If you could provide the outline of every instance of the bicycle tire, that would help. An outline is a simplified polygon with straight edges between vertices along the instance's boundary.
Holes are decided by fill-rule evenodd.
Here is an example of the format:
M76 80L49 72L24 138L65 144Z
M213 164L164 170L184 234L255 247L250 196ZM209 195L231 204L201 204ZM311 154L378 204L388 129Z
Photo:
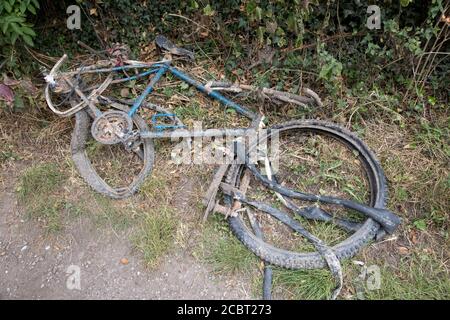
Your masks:
M291 130L318 132L332 137L359 152L361 162L365 170L368 179L371 197L369 205L378 208L384 208L388 198L388 192L386 179L383 171L376 157L369 149L364 142L351 132L333 123L319 120L295 120L271 127L274 129L278 129L280 133L284 131ZM301 253L278 248L264 241L253 234L239 215L235 217L230 216L227 220L232 231L239 240L251 251L263 260L273 265L290 269L311 269L326 268L326 263L320 254L316 252ZM370 218L366 219L361 228L340 243L331 248L340 260L352 257L364 246L373 239L381 230L379 224ZM244 165L232 165L228 173L228 179L234 181L235 186L239 186L240 174L235 174L244 168ZM271 135L269 131L268 139Z
M75 125L72 136L71 145L72 158L79 173L91 188L104 195L116 199L122 199L130 196L137 192L139 188L147 176L151 173L154 162L154 145L152 139L143 139L141 149L138 154L143 162L143 166L139 173L128 186L120 188L115 188L109 185L98 173L89 159L86 149L87 138L91 137L91 124L92 120L87 111L81 110L75 114ZM140 132L149 130L148 126L144 120L136 114L132 119L134 123ZM126 112L129 108L122 104L119 109Z

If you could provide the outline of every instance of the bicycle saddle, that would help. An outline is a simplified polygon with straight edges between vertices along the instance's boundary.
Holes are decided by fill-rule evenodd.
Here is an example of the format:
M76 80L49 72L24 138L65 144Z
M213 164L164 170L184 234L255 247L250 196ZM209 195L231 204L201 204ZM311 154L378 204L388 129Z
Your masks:
M172 43L169 39L162 35L157 35L155 39L155 42L158 47L165 51L167 51L175 55L182 56L186 57L191 60L195 60L195 57L194 53L190 51L183 48L178 47Z

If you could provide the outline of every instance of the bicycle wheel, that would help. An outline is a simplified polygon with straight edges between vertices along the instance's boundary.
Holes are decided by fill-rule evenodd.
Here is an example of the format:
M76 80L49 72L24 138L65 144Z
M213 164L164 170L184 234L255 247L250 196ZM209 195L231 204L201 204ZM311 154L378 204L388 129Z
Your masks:
M140 144L138 149L134 151L129 151L120 143L113 145L107 145L99 143L92 137L91 132L92 119L87 111L83 110L76 113L76 120L71 143L72 158L77 169L86 182L96 191L111 198L119 199L129 197L137 191L144 180L151 172L154 161L154 145L152 139L143 139ZM132 118L133 124L133 130L144 131L149 131L147 124L140 116L136 115ZM113 107L125 112L129 110L127 106L116 103Z
M286 159L281 154L278 176L282 184L294 189L301 190L293 181L299 181L303 182L308 178L308 174L318 175L323 166L320 161L326 154L321 150L318 154L312 149L327 146L330 141L334 143L334 147L330 147L331 152L336 153L337 159L344 154L337 150L341 147L348 151L349 165L355 165L355 161L358 160L358 169L365 178L365 184L360 184L368 189L363 198L358 200L376 208L384 208L388 196L385 176L379 163L374 155L360 139L347 130L335 124L317 120L306 120L302 121L294 121L275 126L272 129L277 129L280 137L280 143L281 149L285 143L287 153L309 150L308 157L295 155L298 158L304 159L302 165L307 166L301 173L303 178L297 180L293 179L295 175L291 170L292 166L286 166ZM278 237L277 229L280 224L273 221L261 214L259 219L266 235L264 240L254 235L251 228L243 215L228 218L230 227L239 240L251 251L265 261L276 266L293 269L313 269L326 267L326 263L320 254L314 251L297 252L295 242L300 239L291 232L289 236L273 239ZM340 260L353 256L362 247L374 238L380 230L380 225L370 218L364 219L356 216L355 212L346 212L353 218L360 218L353 223L359 227L350 237L347 232L339 234L338 238L326 242L336 242L331 245L332 250ZM245 165L233 165L228 172L227 181L238 187ZM316 194L324 190L330 192L338 193L336 186L330 190L326 190L326 184L318 183L312 183L309 187L302 185L306 189L311 188L316 190L306 190ZM253 196L260 199L264 197L256 186L258 182L257 180L250 183L254 192ZM310 222L302 220L305 226L314 227L325 224L318 221ZM302 143L307 147L293 147L289 142ZM357 176L356 170L347 172L349 177ZM347 194L337 194L341 197L353 198ZM274 131L270 130L268 136L269 141ZM315 156L319 162L314 169ZM267 190L267 192L273 195L273 191ZM344 170L342 164L339 170ZM327 176L333 176L329 171ZM302 206L301 202L296 204Z

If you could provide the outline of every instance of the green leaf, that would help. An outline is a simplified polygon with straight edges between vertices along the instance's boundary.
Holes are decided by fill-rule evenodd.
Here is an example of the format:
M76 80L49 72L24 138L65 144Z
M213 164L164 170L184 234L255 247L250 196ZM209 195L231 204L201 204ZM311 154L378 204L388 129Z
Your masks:
M400 3L402 7L406 7L413 1L411 0L400 0Z
M413 222L413 223L416 228L422 231L426 231L427 227L426 221L424 219L420 219Z
M22 26L22 30L24 34L27 34L31 36L31 37L35 37L36 35L35 31L29 27L27 26Z
M194 0L192 0L190 3L190 8L193 9L198 9L199 7L198 3Z
M261 44L263 44L264 40L265 28L260 26L257 31L258 42Z
M29 6L28 9L32 14L36 15L36 11L35 7L31 6Z
M3 34L6 34L6 32L9 26L9 23L7 22L5 22L2 27L2 30Z
M13 12L12 11L12 7L9 3L5 1L4 4L5 10L9 13Z
M259 21L261 21L262 17L262 10L259 6L257 7L256 7L255 11L256 15L256 19Z
M22 14L25 13L25 12L27 8L27 7L26 3L22 1L20 5L20 11Z
M18 24L13 22L12 24L11 22L11 27L15 33L22 35L24 35L24 34L21 28Z
M24 18L19 16L11 15L12 16L7 16L5 19L5 21L10 23L12 22L16 22L21 23L21 24L25 22L25 19Z
M28 35L24 34L23 36L22 34L22 38L26 44L32 47L33 45L34 47L34 44L32 38Z
M39 9L40 7L38 0L32 0L32 4L33 3L35 8Z
M11 43L14 45L16 42L19 35L18 33L12 33L11 38Z
M214 14L215 12L209 4L203 9L203 11L204 15L209 16L215 15Z
M25 107L24 101L23 101L22 97L21 97L18 95L16 95L14 101L14 108L19 111L24 109Z

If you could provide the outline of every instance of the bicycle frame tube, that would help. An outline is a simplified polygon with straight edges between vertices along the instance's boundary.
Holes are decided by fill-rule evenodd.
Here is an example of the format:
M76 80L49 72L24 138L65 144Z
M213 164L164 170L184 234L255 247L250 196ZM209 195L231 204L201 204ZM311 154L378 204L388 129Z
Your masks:
M172 67L167 64L159 64L152 66L151 70L129 78L141 77L149 74L156 73L144 91L136 100L130 110L128 114L131 118L135 114L144 101L147 96L153 91L156 84L161 78L165 73L166 71L170 71L174 76L194 87L201 92L217 100L226 107L229 107L235 110L239 113L243 115L252 120L254 120L257 116L257 115L244 107L236 103L217 92L212 90L208 90L205 86L196 80L190 77L186 74L174 67ZM159 69L155 69L152 67L159 67Z
M256 114L245 108L225 97L221 94L213 90L209 90L203 85L199 82L191 78L187 75L179 70L173 67L169 67L169 71L175 76L180 79L195 87L200 91L222 103L225 107L229 107L235 110L239 113L247 117L252 120L256 118Z
M156 73L154 77L153 77L148 85L142 94L137 98L132 107L128 113L128 114L131 118L137 111L145 99L153 90L155 85L161 78L168 69L168 65L164 64L162 64L161 66L160 64L160 68Z

